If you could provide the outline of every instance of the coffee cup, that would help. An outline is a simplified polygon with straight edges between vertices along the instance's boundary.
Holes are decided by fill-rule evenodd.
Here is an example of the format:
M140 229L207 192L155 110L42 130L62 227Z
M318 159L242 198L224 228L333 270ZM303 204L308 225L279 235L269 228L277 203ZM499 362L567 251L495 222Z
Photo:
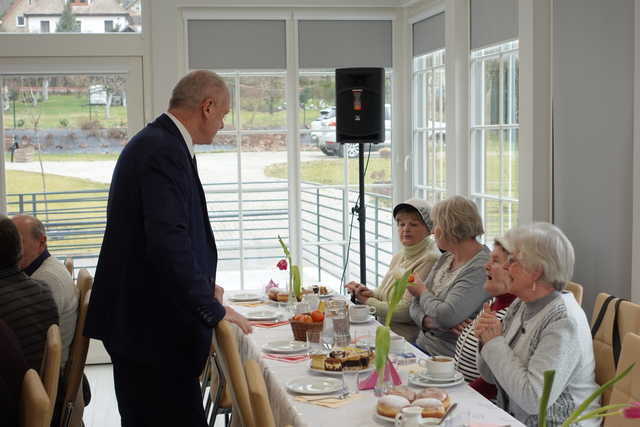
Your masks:
M420 427L422 423L422 408L415 406L409 406L403 408L400 413L396 414L394 421L395 427Z
M376 310L375 307L364 305L351 305L349 308L349 313L351 321L362 322L368 320L369 316L375 314Z
M390 340L390 353L397 354L404 353L405 349L405 338L399 335L391 335Z
M420 365L426 369L426 375L437 378L451 378L455 373L455 363L453 358L446 356L432 356L431 358L422 360L420 361Z

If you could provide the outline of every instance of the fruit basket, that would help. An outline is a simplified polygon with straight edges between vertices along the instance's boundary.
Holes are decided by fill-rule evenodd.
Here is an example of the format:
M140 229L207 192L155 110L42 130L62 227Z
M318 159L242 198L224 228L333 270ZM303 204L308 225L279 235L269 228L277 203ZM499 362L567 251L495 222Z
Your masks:
M289 320L295 341L307 341L306 333L311 330L316 331L322 331L323 327L324 315L318 311L313 311L315 312L298 314Z

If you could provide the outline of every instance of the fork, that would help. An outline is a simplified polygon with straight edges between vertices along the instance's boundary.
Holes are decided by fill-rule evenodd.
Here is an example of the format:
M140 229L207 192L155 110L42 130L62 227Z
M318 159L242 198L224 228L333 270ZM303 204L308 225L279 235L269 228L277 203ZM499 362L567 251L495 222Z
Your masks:
M350 396L350 392L346 391L342 391L340 394L336 395L327 395L311 397L306 397L305 400L308 401L318 401L332 399L336 399L343 400L349 397Z

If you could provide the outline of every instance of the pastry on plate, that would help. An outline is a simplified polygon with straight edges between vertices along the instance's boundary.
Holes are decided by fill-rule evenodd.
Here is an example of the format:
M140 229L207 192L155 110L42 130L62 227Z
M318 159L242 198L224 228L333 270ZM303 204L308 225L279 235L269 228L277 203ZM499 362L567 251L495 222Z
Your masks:
M289 298L289 292L284 291L280 291L277 295L277 301L280 302L288 302Z
M444 390L437 388L426 388L422 390L416 394L416 399L429 398L433 398L439 400L443 405L446 409L450 404L450 399L448 393Z
M442 418L446 412L445 407L441 401L435 398L422 398L414 400L410 405L415 406L422 408L422 418Z
M392 388L386 393L389 395L398 395L404 397L410 401L410 402L416 399L416 393L412 390L407 387L407 386L400 385Z
M377 413L383 416L394 418L403 408L410 405L409 400L404 397L397 395L387 395L380 398L377 403L376 407Z

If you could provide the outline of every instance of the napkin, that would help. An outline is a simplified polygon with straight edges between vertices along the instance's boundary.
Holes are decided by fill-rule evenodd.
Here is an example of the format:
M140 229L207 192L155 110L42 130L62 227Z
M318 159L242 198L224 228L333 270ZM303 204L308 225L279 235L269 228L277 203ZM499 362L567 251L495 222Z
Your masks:
M344 399L339 399L335 397L328 396L324 399L318 399L318 396L299 396L295 397L295 400L307 403L325 407L330 408L338 408L364 396L358 392L357 394L351 394Z
M265 303L261 301L259 302L233 302L234 306L235 305L246 307L255 307L266 304Z
M277 327L288 324L290 322L287 320L283 321L277 322L251 322L253 326L265 328L270 328Z
M401 380L395 368L391 362L387 361L385 368L385 380L391 379L394 385L401 385ZM375 388L375 385L377 381L378 375L377 371L373 371L373 373L363 381L359 382L358 387L361 390L366 390Z
M268 353L264 353L263 358L280 361L288 363L298 363L303 362L309 359L309 357L307 354L291 355L274 354Z

